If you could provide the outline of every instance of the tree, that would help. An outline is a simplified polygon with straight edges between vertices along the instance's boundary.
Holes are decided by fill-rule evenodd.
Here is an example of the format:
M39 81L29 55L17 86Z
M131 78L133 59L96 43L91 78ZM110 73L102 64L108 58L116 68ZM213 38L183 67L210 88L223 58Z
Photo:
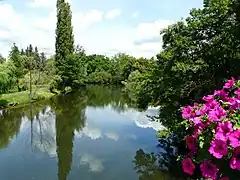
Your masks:
M28 70L29 74L29 91L30 89L29 96L31 102L33 96L32 91L32 85L33 83L32 78L33 80L32 75L32 73L36 66L36 62L34 58L34 57L23 56L23 58L25 62L25 68Z
M61 77L62 81L60 85L59 83L59 88L63 91L66 85L66 81L68 77L66 75L68 70L67 67L69 64L67 66L67 57L73 54L74 50L74 42L73 29L71 21L72 19L72 15L69 4L63 0L57 0L57 17L56 38L55 47L56 55L55 60L56 62L57 74Z
M237 77L239 75L240 63L240 47L239 28L240 24L235 15L235 11L233 7L234 0L210 0L205 2L204 9L192 9L188 17L184 20L176 23L170 26L161 32L163 36L163 51L157 55L157 66L142 87L138 95L138 102L143 106L149 104L160 105L161 107L159 118L161 122L171 130L180 127L181 120L180 107L189 104L200 101L202 96L211 92L215 89L220 88L224 82L224 79L233 76ZM177 130L176 133L185 131Z
M47 59L46 56L44 52L41 52L40 55L40 61L42 65L41 69L42 67L41 71L44 71L46 66L47 61L46 63Z
M13 63L12 61L8 61L8 62L1 64L0 65L0 94L8 92L15 84L16 80L15 74L16 76L16 68Z
M12 47L11 48L10 54L9 57L10 60L13 61L14 64L16 68L16 77L18 78L23 76L23 64L22 59L20 55L20 52L18 48L15 43L14 43Z
M67 70L62 75L65 81L65 86L69 86L75 89L79 86L84 85L86 80L87 71L87 67L85 63L86 59L86 55L81 53L82 52L79 52L68 56L67 57L65 61L65 66Z
M38 49L39 48L35 47L34 51L33 55L34 53L34 59L36 62L36 69L39 69L40 71L42 64L41 59L39 54Z
M21 54L20 52L21 55L25 55L25 53L23 49L21 49Z
M6 60L0 53L0 64L4 63L5 61L6 63Z
M31 43L28 48L28 56L33 56L33 48Z

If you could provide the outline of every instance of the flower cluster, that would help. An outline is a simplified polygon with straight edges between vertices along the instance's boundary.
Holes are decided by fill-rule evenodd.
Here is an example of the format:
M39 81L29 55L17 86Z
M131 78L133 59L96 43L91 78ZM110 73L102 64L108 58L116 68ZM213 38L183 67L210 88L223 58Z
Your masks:
M221 171L214 162L216 159L221 160L226 159L229 163L229 168L240 171L240 80L236 80L233 78L226 82L221 90L215 90L212 95L205 96L202 98L203 104L198 104L196 103L192 106L187 106L182 109L182 116L185 120L189 129L191 130L192 134L186 137L186 145L190 152L182 161L182 167L184 172L192 176L197 166L199 167L203 178L216 180L215 179L225 180L230 179L219 172Z

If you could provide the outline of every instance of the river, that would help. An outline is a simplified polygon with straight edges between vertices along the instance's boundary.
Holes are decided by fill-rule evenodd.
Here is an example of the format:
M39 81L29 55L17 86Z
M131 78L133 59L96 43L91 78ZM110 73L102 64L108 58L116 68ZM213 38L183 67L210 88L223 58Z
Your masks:
M123 94L120 88L99 86L88 86L87 88L78 92L64 96L59 96L55 97L50 100L36 103L22 107L0 111L0 180L7 180L77 180L79 179L86 180L166 180L175 179L168 173L160 171L158 167L156 157L152 153L158 154L164 150L157 146L158 142L156 135L157 130L161 130L163 128L160 123L149 121L146 115L152 116L157 115L158 111L156 108L149 108L145 111L141 111L135 108L134 104Z

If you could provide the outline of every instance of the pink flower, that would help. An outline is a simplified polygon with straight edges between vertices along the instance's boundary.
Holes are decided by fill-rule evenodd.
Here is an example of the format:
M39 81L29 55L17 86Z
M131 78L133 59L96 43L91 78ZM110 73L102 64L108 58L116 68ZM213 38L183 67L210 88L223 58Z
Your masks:
M198 103L194 102L194 107L198 107L200 105Z
M201 134L202 130L202 129L198 127L194 129L193 136L194 138L198 138L200 132Z
M216 166L209 161L207 160L206 160L202 163L201 163L200 167L202 174L202 176L205 178L210 178L214 180L217 178L217 174L219 170Z
M230 121L225 121L227 122L219 123L217 127L216 132L215 138L220 140L227 141L228 139L228 137L231 133L233 131L232 124Z
M235 98L231 98L229 99L230 105L230 110L232 110L232 111L240 109L240 99Z
M196 149L196 145L195 138L191 136L187 136L186 139L186 144L189 150L194 151L196 151L197 147Z
M193 117L193 122L195 126L200 126L202 123L201 117L195 117L194 119Z
M215 100L213 100L206 103L206 105L207 105L209 109L213 109L219 106L219 103Z
M203 132L205 128L209 126L209 125L208 121L207 123L200 122L202 123L197 124L194 128L194 129L193 135L194 133L193 137L196 139L197 137L198 139L199 133Z
M220 159L224 156L228 154L228 150L226 142L221 140L215 140L211 142L211 145L209 149L210 154L211 154L218 159Z
M214 100L214 96L212 95L207 95L209 96L205 96L201 99L207 102Z
M240 145L240 130L237 130L233 132L229 135L230 145L234 148L239 147Z
M233 84L234 86L234 82L235 80L233 76L231 79L232 80L227 80L227 81L223 87L224 89L228 89L232 88Z
M220 180L229 180L229 178L227 177L221 177Z
M215 121L219 122L217 121L223 121L221 120L227 116L227 115L226 111L222 108L218 106L216 107L214 108L216 109L211 110L209 113L209 120L211 121Z
M199 108L196 112L196 115L200 115L201 116L206 114L210 108L209 109L209 105L208 107L205 103L203 106Z
M230 161L230 166L232 169L236 169L240 171L240 147L236 148L237 149L233 152L232 159Z
M189 119L194 117L195 116L194 109L192 106L186 106L188 107L184 107L182 111L182 117L185 119L189 120Z
M214 96L217 96L224 100L227 100L228 92L227 92L224 90L215 90L214 92Z
M195 167L195 166L190 158L185 158L187 159L182 160L182 167L184 172L190 175L192 175L194 171Z
M238 90L235 90L234 94L239 98L240 98L240 88L236 89Z

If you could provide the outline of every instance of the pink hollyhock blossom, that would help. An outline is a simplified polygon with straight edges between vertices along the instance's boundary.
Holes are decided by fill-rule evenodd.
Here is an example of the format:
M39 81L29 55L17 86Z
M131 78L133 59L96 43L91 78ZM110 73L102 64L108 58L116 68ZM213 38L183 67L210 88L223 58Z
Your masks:
M189 150L194 151L196 151L197 147L196 149L196 145L195 138L191 136L187 136L186 139L186 144Z
M209 109L209 105L208 107L205 103L203 106L199 108L196 112L196 115L200 115L201 116L206 114L210 108Z
M227 80L227 81L223 87L225 89L229 89L233 87L235 80L233 76L231 79L232 80Z
M207 102L209 102L213 100L214 100L214 96L212 95L207 95L209 96L205 96L201 99Z
M195 166L190 158L185 158L187 159L182 160L182 168L184 172L190 175L192 175L194 171L195 167Z
M228 150L226 142L221 140L215 140L211 142L211 145L209 149L210 154L211 154L218 159L220 159L224 156L228 154Z
M230 167L233 169L239 170L240 172L240 147L236 148L236 149L233 153L232 157L230 161Z
M220 180L229 180L229 178L227 177L221 177Z
M202 174L202 176L205 178L210 178L214 180L217 178L217 174L219 170L216 166L209 161L207 160L206 160L202 163L201 163L200 167Z
M209 112L209 120L212 121L218 121L216 122L223 121L221 120L227 116L227 112L222 108L217 106L218 107L214 107L216 108L212 110Z
M194 117L195 116L194 109L192 106L186 106L188 107L184 107L182 111L182 117L185 119L189 120L189 119Z
M229 135L230 145L234 148L239 147L240 145L240 130L237 130L233 132Z
M218 123L218 126L217 126L215 138L223 141L227 141L229 136L233 130L232 125L233 124L229 121L226 121L222 123Z
M236 89L238 90L235 90L234 94L239 98L240 98L240 88Z

